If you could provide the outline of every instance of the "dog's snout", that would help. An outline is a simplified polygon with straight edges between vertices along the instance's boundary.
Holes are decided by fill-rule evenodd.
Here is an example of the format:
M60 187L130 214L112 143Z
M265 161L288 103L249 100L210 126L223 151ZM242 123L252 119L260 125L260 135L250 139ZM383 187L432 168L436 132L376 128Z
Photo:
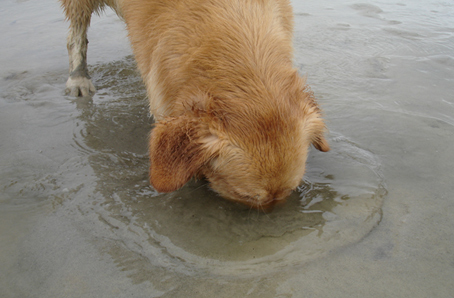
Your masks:
M259 208L265 211L270 211L276 206L281 204L286 201L287 196L289 195L291 191L287 190L285 191L273 192L268 194L260 199L256 201ZM255 197L259 197L261 196L257 196Z

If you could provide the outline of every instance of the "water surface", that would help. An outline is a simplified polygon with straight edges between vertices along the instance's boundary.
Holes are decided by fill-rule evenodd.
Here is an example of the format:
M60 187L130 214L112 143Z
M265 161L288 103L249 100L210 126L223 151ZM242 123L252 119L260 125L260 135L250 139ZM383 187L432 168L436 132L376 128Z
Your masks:
M94 18L89 34L89 69L98 92L91 98L71 98L63 94L67 74L66 33L67 27L57 2L45 1L8 1L0 11L3 45L0 49L0 287L3 297L370 297L452 297L454 231L452 183L453 178L454 114L454 3L439 1L408 3L391 1L339 2L329 0L310 3L295 0L295 65L305 74L324 110L332 149L329 153L310 152L305 180L284 206L266 215L223 200L210 190L204 181L192 181L181 190L168 194L158 194L148 183L147 139L152 122L148 113L145 90L136 70L123 25L113 12Z

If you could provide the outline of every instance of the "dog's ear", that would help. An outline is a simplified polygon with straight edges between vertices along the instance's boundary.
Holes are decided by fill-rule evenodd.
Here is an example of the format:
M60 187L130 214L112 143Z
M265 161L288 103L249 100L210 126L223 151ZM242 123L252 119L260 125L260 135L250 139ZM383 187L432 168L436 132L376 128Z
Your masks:
M210 135L208 125L200 120L183 115L176 118L170 118L159 122L151 132L149 144L150 166L150 182L155 189L160 192L170 192L178 189L188 182L191 177L196 174L199 170L210 158L208 151L203 145L202 141Z
M321 117L321 112L316 101L314 99L310 99L310 104L313 108L310 108L312 116L311 126L312 134L312 145L318 150L322 152L326 152L330 150L330 147L324 135L326 131L326 127L322 118Z
M316 135L312 142L313 146L318 150L324 152L326 152L330 150L330 147L327 141L324 136L323 131Z
M322 112L310 88L306 83L306 77L300 77L297 71L295 70L288 84L285 88L286 90L294 90L293 96L289 97L293 99L292 103L295 104L302 113L302 117L306 119L308 127L307 133L311 136L311 142L316 149L323 152L328 152L330 148L328 143L324 136L326 131L326 127L322 118Z
M311 129L313 134L312 139L312 143L315 148L320 151L325 152L329 151L330 147L324 135L326 131L326 127L323 120L321 116L321 110L313 94L313 93L306 84L303 91L303 100L301 101L303 109L305 115L311 115L313 120L311 122Z

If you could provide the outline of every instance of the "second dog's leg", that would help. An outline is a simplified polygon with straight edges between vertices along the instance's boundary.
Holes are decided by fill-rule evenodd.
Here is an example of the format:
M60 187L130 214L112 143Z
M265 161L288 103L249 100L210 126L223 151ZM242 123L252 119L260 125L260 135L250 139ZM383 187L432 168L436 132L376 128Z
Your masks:
M87 67L87 48L88 44L87 33L91 18L91 14L95 8L81 5L82 3L88 1L72 0L61 0L67 18L70 22L70 28L67 40L67 46L69 58L69 77L66 84L66 92L72 96L87 96L96 91L90 79Z

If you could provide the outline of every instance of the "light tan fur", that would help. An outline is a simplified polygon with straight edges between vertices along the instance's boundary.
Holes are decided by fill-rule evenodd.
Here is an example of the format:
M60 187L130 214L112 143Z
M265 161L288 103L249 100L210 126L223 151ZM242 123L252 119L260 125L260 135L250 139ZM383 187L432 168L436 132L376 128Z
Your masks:
M150 138L150 180L155 189L162 192L169 192L181 188L193 175L206 177L212 188L225 198L261 209L267 209L284 200L300 183L304 174L308 150L311 143L320 151L329 151L329 146L324 137L325 127L320 110L312 93L292 65L292 35L293 21L292 10L288 0L101 0L61 0L67 16L71 22L68 49L70 57L70 74L82 69L82 78L89 80L86 64L86 46L83 42L92 12L101 10L105 5L113 7L126 23L137 64L147 88L151 110L156 122ZM85 81L73 94L85 94L87 87Z

